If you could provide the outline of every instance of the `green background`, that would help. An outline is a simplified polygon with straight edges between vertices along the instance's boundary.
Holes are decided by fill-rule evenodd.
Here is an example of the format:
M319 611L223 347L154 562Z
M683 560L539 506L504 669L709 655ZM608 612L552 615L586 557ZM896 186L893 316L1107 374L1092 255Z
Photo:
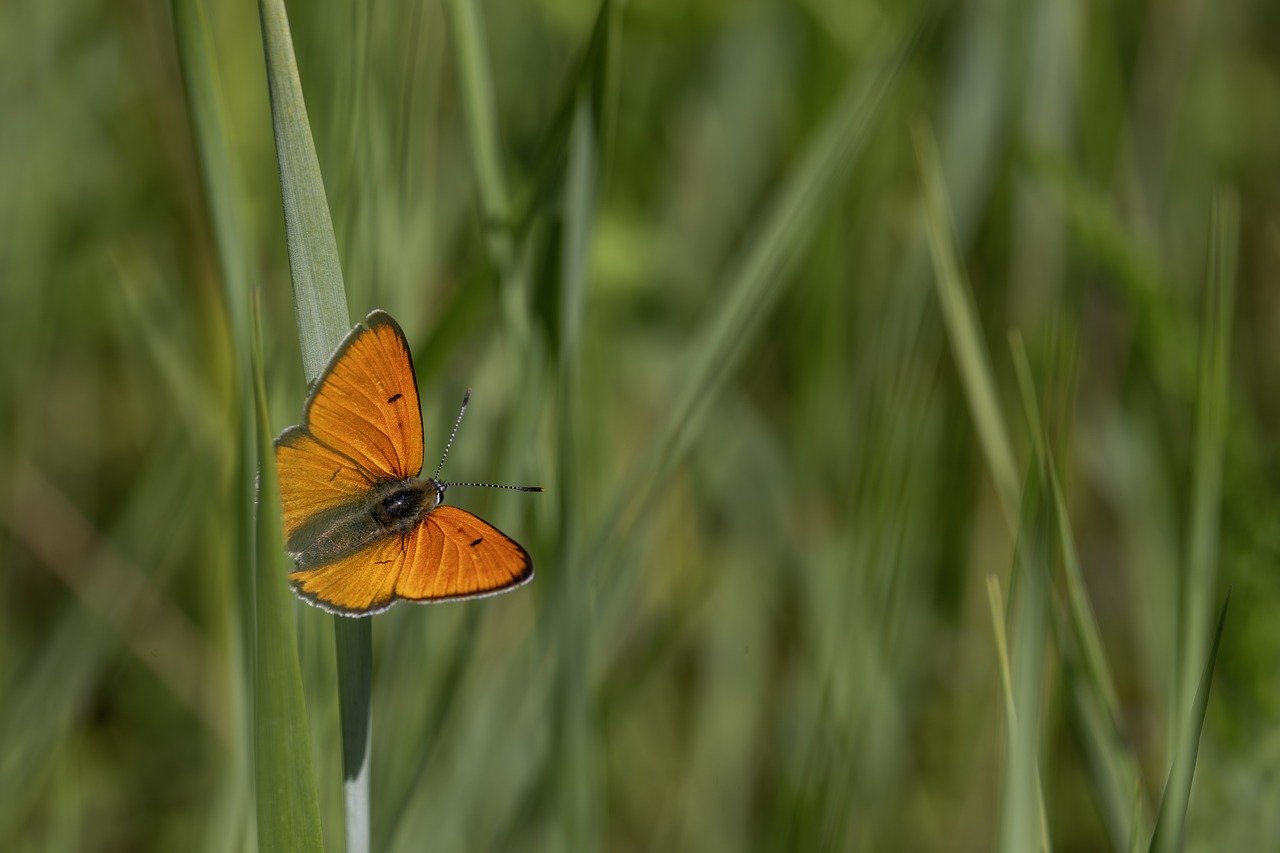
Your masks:
M464 389L473 401L445 473L452 478L542 483L546 494L450 493L525 544L536 562L534 583L496 599L423 608L402 604L374 620L372 811L373 849L1014 849L1032 833L1064 851L1147 845L1171 770L1226 591L1232 589L1187 813L1188 850L1268 849L1280 844L1277 418L1280 228L1280 11L1271 3L962 0L950 3L650 1L622 3L599 30L591 1L290 4L293 39L354 319L384 307L404 326L415 352L429 459L441 449ZM0 7L0 848L105 850L253 849L252 623L252 442L242 434L249 293L257 289L273 430L299 421L304 393L258 13L253 2L215 3L193 26L210 52L218 133L199 121L182 72L193 60L166 2L15 2ZM297 603L298 642L326 846L342 849L342 796L332 617ZM469 66L458 13L476 9L483 52ZM477 67L492 77L492 125L475 117ZM1075 547L1089 608L1072 607L1068 541ZM1042 428L1062 502L1035 460ZM1017 380L1023 344L1038 413ZM1000 647L1008 642L1012 690L1002 688ZM1098 637L1105 673L1079 648Z

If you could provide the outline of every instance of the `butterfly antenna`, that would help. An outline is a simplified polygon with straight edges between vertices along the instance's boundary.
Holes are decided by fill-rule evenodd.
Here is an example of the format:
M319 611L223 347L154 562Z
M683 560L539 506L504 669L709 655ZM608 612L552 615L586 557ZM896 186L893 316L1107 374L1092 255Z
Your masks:
M468 405L472 389L468 388L465 394L458 414L435 472L432 479L438 480L439 473L442 469Z
M512 490L522 492L543 492L543 488L539 486L524 486L471 482L451 483L441 482L441 485L448 488L453 487L479 487Z

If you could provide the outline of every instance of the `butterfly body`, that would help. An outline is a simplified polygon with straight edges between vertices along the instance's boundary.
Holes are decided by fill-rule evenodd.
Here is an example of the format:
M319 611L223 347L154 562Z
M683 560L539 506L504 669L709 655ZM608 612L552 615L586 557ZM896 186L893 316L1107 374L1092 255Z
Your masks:
M313 604L343 615L362 616L384 610L398 599L425 602L491 595L517 586L532 578L532 560L519 544L473 514L443 503L447 483L422 475L422 422L411 358L402 330L387 313L375 310L344 339L310 393L304 412L304 423L285 430L275 441L287 548L296 565L289 577L296 593Z
M314 568L348 556L383 539L403 536L412 532L430 512L443 502L444 487L434 479L408 478L378 482L364 499L335 507L303 525L290 538L287 547L299 568Z

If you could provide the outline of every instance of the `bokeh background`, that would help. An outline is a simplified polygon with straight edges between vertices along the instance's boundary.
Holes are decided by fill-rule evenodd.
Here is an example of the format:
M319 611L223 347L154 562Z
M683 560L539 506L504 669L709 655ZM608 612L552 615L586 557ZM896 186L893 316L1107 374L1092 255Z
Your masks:
M1272 849L1280 842L1280 573L1280 462L1275 455L1280 342L1280 7L1266 1L1203 2L632 0L600 26L593 1L290 3L300 73L355 318L378 306L397 316L415 349L431 458L468 386L475 396L447 469L454 478L542 482L545 495L454 494L527 545L539 571L533 584L498 599L425 608L400 605L375 620L372 812L374 849L986 850L1007 839L1018 774L999 662L1006 641L1031 708L1047 839L1063 851L1146 844L1177 747L1178 724L1228 586L1231 592L1185 825L1189 850ZM225 163L203 167L172 7L153 0L0 3L0 836L10 850L254 849L246 537L253 511L241 425L243 344L232 331L258 290L273 428L298 421L304 395L257 8L253 2L178 4L212 57ZM1041 555L1049 588L1031 628L1000 608L1026 586L1015 531L1044 528L1001 487L1038 493L1035 445L1017 372L1023 347L1110 679L1116 725L1089 728L1071 633L1055 621L1068 594L1059 524ZM298 603L298 637L327 847L342 849L342 809L332 616ZM994 396L976 405L945 304L944 236L954 240ZM594 105L594 158L565 157L575 91ZM928 214L933 139L950 221ZM992 467L986 412L1009 438L1011 468ZM489 72L493 124L477 124L474 108L478 68ZM1099 770L1096 732L1111 732L1102 754L1131 773Z

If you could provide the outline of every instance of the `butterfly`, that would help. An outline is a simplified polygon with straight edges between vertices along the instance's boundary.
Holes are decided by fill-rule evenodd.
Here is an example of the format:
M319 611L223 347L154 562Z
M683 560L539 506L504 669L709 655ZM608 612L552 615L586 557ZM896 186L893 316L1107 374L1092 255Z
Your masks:
M491 486L479 483L447 483L438 478L470 398L468 390L434 476L423 477L423 423L410 349L402 329L388 313L375 309L345 337L307 397L302 424L286 428L274 441L282 504L286 548L296 564L288 579L299 597L326 610L351 617L380 613L398 600L431 602L493 595L524 584L533 577L532 559L523 547L478 516L443 502L448 486ZM541 492L540 487L492 486L522 491Z

